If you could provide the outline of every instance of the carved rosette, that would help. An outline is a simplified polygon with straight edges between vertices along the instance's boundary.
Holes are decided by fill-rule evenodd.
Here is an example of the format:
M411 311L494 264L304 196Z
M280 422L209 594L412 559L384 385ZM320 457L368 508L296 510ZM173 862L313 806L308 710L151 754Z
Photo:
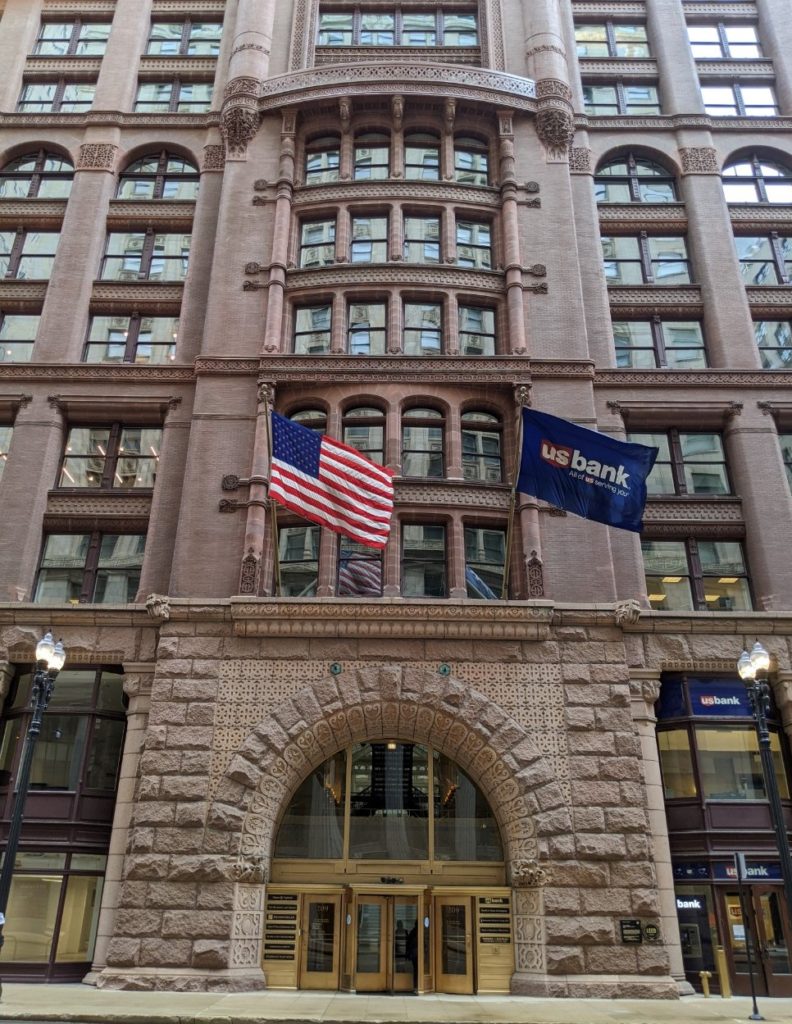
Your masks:
M112 172L114 168L118 147L112 144L98 143L85 143L80 146L77 159L76 170L99 170Z
M514 861L511 866L511 883L513 888L537 888L545 885L549 879L548 871L534 859Z
M258 589L260 566L260 560L256 555L253 547L249 547L247 552L242 560L240 574L239 592L241 595L248 594L253 595L257 594Z
M536 82L536 92L538 104L536 121L537 133L549 160L560 162L566 160L574 135L574 119L569 86L563 81L551 77Z
M260 81L252 77L242 76L230 81L226 87L221 114L221 123L220 127L228 156L239 158L245 156L248 144L256 135L260 121L260 114L258 108L258 99L260 92Z
M718 164L717 151L711 147L684 147L679 150L682 169L682 174L719 174L720 170Z

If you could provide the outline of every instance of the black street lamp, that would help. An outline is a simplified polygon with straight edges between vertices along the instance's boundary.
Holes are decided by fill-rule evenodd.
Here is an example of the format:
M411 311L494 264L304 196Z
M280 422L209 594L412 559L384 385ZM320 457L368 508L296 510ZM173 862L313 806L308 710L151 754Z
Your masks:
M43 717L51 698L56 677L66 661L66 653L61 640L55 643L49 631L38 643L36 649L36 667L32 681L32 715L25 738L15 786L15 795L4 859L0 876L0 951L3 945L5 917L18 845L22 827L24 808L28 791L34 750L41 728ZM0 984L0 996L3 988Z
M776 835L789 922L792 924L792 855L785 825L779 790L772 756L767 718L770 709L771 689L766 677L771 657L760 643L756 641L750 653L744 650L737 663L738 673L745 684L756 727L765 786L768 797L772 822Z

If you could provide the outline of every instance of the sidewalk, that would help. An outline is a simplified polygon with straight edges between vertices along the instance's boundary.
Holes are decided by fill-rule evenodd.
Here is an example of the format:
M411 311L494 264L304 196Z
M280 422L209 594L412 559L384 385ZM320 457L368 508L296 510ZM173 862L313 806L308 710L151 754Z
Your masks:
M409 1024L581 1024L685 1024L746 1021L751 1010L750 1000L742 996L726 1000L693 996L676 1001L535 999L522 997L429 995L420 997L355 995L343 993L269 991L255 994L165 993L104 991L78 984L68 985L5 984L0 1005L0 1021L69 1021L93 1024L253 1024L279 1024L283 1022L405 1022ZM759 999L759 1010L769 1023L788 1024L792 1021L792 999Z

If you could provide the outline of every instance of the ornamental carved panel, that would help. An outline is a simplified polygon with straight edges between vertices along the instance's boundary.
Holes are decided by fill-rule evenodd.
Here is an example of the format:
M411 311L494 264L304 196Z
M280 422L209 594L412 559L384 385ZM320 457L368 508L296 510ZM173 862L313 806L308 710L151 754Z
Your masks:
M75 170L101 170L110 171L114 169L118 147L112 144L100 143L85 143L80 146Z
M720 169L716 150L710 147L682 147L679 151L683 174L720 174Z

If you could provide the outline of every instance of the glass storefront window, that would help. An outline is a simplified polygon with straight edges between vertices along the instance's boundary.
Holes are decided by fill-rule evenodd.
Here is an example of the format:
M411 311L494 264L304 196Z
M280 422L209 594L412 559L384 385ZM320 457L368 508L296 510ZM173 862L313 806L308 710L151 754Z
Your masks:
M89 960L92 956L101 902L101 894L104 880L102 876L72 875L66 879L66 890L56 949L56 960L60 962L83 962Z
M682 952L685 970L689 976L703 970L715 971L715 965L711 926L710 921L714 922L714 914L712 910L710 890L696 887L678 886L675 889Z
M428 858L428 818L429 788L427 749L422 746L383 742L358 744L352 750L350 826L350 857L358 859L390 859L423 860Z
M326 761L303 781L293 798L283 819L277 838L274 856L281 858L298 858L323 859L340 858L343 854L343 840L346 764L346 755L343 751Z
M435 858L439 860L458 861L503 861L503 852L497 826L486 800L481 792L464 771L448 758L436 751L434 755L435 848Z
M743 727L695 728L703 798L710 800L767 800L764 783L756 733L752 725ZM783 762L778 733L770 733L771 746L777 781L782 799L789 799L789 787Z
M31 790L76 790L79 782L80 769L85 742L88 720L87 716L69 716L48 713L44 718L34 753L31 774Z
M697 788L693 770L693 763L689 737L687 729L661 730L657 735L664 788L664 797L668 799L695 797L697 793Z
M63 875L14 875L12 880L6 914L6 923L4 927L4 943L0 956L3 961L34 963L47 963L50 958L50 950L55 927Z

